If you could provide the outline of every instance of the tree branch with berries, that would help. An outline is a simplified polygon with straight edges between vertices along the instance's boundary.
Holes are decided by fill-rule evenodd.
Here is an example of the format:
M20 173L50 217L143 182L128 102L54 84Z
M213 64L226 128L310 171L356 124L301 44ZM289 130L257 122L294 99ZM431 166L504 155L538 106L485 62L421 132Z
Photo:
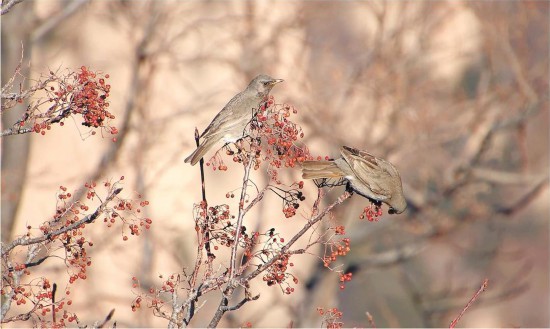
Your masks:
M205 168L227 172L231 170L225 163L227 155L235 163L243 166L241 187L226 193L226 198L235 201L213 206L205 199L195 204L193 215L195 223L197 251L194 264L168 276L161 275L162 283L158 288L149 288L148 293L139 293L131 306L136 312L144 303L153 310L153 314L168 320L168 327L185 327L191 324L193 319L210 293L218 291L222 296L208 326L216 328L226 313L236 311L246 304L260 298L260 294L251 288L251 280L260 280L270 287L279 287L283 294L288 295L293 293L300 280L292 271L296 255L309 254L319 258L326 268L340 274L334 279L340 281L342 290L351 278L351 273L345 273L334 264L339 256L343 256L349 251L350 241L345 236L345 227L334 223L333 210L351 197L352 193L345 191L339 198L323 207L326 193L322 186L318 187L316 196L308 210L303 181L289 181L280 173L299 167L301 162L314 159L301 139L305 136L300 126L294 122L292 116L299 112L293 106L286 104L277 104L271 95L262 105L245 130L245 137L233 144L226 145L205 162ZM287 238L275 227L265 231L251 230L252 224L258 220L250 217L250 210L260 204L268 192L281 199L281 220L294 220L303 226ZM265 172L269 178L265 186L259 186L255 181L255 172ZM140 288L140 279L133 277L133 288ZM317 256L316 246L325 251L322 256Z

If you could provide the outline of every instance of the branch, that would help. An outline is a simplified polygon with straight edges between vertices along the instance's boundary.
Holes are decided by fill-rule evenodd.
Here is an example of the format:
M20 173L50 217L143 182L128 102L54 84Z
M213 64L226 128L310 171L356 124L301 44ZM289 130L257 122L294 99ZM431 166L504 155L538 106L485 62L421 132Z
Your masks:
M6 4L2 3L1 10L1 15L3 15L9 12L13 6L23 1L24 0L9 0Z
M366 314L368 321L371 326L371 328L375 329L377 328L373 317L367 310Z
M256 270L240 279L237 283L232 277L228 282L226 289L224 290L222 299L214 316L207 327L212 328L216 327L221 319L224 313L233 308L227 306L228 300L227 296L231 296L236 286L245 284L256 277L272 265L284 255L291 253L290 249L295 242L299 239L314 225L321 220L336 206L342 203L347 199L351 197L352 194L345 192L339 198L320 212L313 216L304 226L288 243L283 246L279 252L268 261L256 269ZM318 204L317 201L314 210L316 213L316 207Z
M111 320L112 316L114 315L115 309L112 309L106 317L101 323L97 325L97 328L103 328L107 322Z
M514 214L528 206L548 185L549 183L548 177L544 178L522 197L512 205L507 207L497 207L496 212L509 216Z
M11 318L5 319L5 316L11 307L15 290L11 288L11 291L5 295L2 302L0 318L2 323L21 320L24 321L28 320L32 314L37 308L39 303L35 304L32 310L24 314L20 314ZM35 258L39 251L38 245L33 245L29 247L26 258L25 263L29 263ZM18 270L13 273L13 280L12 287L17 287L20 283L21 276L24 272L24 270ZM9 260L6 264L10 265Z
M118 188L113 190L103 203L96 209L94 213L86 216L80 220L74 223L55 231L50 232L40 237L29 239L22 237L11 242L8 246L1 249L1 253L2 257L6 256L13 249L18 246L23 246L35 244L43 242L51 239L56 236L80 227L81 225L93 222L95 219L101 215L109 202L111 202L122 190L122 188Z
M33 130L32 128L28 128L18 127L17 128L13 127L0 132L0 138L6 136L23 134L32 132Z
M453 320L450 325L449 328L454 328L466 311L473 303L479 296L483 291L485 291L488 285L488 279L485 279L483 283L476 293L473 296L462 310L458 316L458 317Z
M246 302L251 301L257 300L260 296L259 294L253 297L246 297L238 303L232 307L226 306L220 308L223 312L232 311L233 311L237 310L243 306Z
M421 252L426 246L422 243L411 243L411 244L383 252L378 253L373 255L367 255L364 259L360 259L357 265L362 267L379 266L377 267L390 266L396 264L411 258L415 256Z
M67 19L75 13L76 13L78 9L88 2L90 0L73 0L68 3L63 9L54 16L51 16L32 33L32 42L35 43L40 41L51 31L58 25L63 22L67 21Z
M242 281L249 281L257 276L265 270L276 262L280 257L289 252L291 246L307 232L311 227L322 219L330 212L333 208L342 203L353 195L348 192L344 192L338 199L324 209L319 213L309 220L299 232L285 245L281 249L277 255L272 258L263 265L258 268L254 271L243 278Z
M122 125L119 130L116 140L102 156L99 164L96 169L85 181L89 182L99 180L104 174L108 168L114 164L122 153L120 150L131 130L132 117L138 105L139 96L143 94L153 79L153 73L145 71L147 62L151 60L151 56L148 52L147 49L154 36L155 16L157 15L151 14L147 22L145 30L134 51L132 62L127 101L124 107L124 113L121 119ZM78 200L84 197L84 194L78 194L74 197ZM151 4L155 5L156 1Z
M243 180L243 186L241 191L241 195L239 201L238 213L238 217L236 225L235 242L233 246L232 245L229 273L229 282L234 278L237 265L236 266L237 258L237 251L240 237L241 229L242 224L245 212L244 209L244 200L245 200L249 177L253 162L253 156L255 153L255 148L252 148L249 153L248 158L248 164L246 165Z

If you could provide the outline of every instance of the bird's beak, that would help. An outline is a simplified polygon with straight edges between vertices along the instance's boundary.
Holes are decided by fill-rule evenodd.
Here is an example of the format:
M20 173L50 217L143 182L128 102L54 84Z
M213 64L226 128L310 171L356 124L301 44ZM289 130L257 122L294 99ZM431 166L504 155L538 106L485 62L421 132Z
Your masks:
M273 85L280 83L284 81L283 79L275 79L273 80L272 80L270 84Z

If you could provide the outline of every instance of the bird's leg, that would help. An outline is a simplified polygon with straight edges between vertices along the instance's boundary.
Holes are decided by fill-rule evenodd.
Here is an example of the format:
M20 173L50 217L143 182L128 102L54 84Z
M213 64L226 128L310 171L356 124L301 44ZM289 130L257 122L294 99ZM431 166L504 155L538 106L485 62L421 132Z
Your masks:
M354 192L354 191L352 187L351 186L350 182L348 181L346 184L345 191L351 194L352 196Z
M382 206L382 202L378 200L373 199L369 197L366 198L376 207L379 208Z

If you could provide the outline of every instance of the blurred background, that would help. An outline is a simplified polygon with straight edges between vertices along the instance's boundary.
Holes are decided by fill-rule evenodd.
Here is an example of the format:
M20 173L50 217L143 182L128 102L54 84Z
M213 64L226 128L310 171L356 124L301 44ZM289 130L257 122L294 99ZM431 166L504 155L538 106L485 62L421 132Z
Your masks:
M131 277L137 275L145 286L159 283L158 274L171 274L193 264L195 235L191 207L200 200L199 170L182 162L194 148L193 129L203 130L218 111L259 72L286 80L271 91L277 103L294 104L312 154L338 157L340 145L354 146L390 160L400 171L410 209L401 215L386 215L378 222L360 221L359 216L367 201L355 195L335 212L336 222L346 226L352 251L338 263L355 275L344 291L339 290L338 275L322 268L320 261L311 255L296 256L294 274L301 280L294 294L286 297L277 287L253 286L262 298L223 318L221 326L238 326L249 320L254 327L313 327L321 325L316 307L339 307L346 327L369 326L365 312L371 313L378 327L445 327L453 320L486 277L490 285L458 324L464 327L544 327L549 325L549 119L548 115L549 3L542 1L305 1L53 1L22 1L2 17L2 85L12 76L24 50L22 73L33 80L53 70L85 66L109 74L111 112L120 131L117 143L97 135L85 139L79 122L67 121L64 127L55 127L44 136L32 134L2 138L2 241L9 241L45 220L55 211L55 194L60 184L75 190L91 179L101 182L125 176L125 195L143 194L150 203L147 214L154 222L151 231L143 237L122 242L120 230L108 230L100 224L90 228L94 247L88 251L94 260L86 280L75 283L72 309L85 324L103 319L112 307L119 326L166 326L166 321L154 317L148 308L132 313ZM288 237L302 227L306 210L293 219L283 220L279 198L268 197L251 219L260 232L276 226ZM230 165L229 174L207 171L210 204L226 202L225 193L240 187L240 168ZM197 314L192 326L206 326L218 300L212 298ZM62 262L45 262L38 273L54 278L66 276ZM3 127L10 127L21 114L23 107L2 115ZM288 182L299 179L299 170L285 170L283 176ZM309 206L316 195L314 185L306 181ZM266 172L258 171L253 178L261 186L267 182ZM344 189L332 189L330 197L336 199Z

